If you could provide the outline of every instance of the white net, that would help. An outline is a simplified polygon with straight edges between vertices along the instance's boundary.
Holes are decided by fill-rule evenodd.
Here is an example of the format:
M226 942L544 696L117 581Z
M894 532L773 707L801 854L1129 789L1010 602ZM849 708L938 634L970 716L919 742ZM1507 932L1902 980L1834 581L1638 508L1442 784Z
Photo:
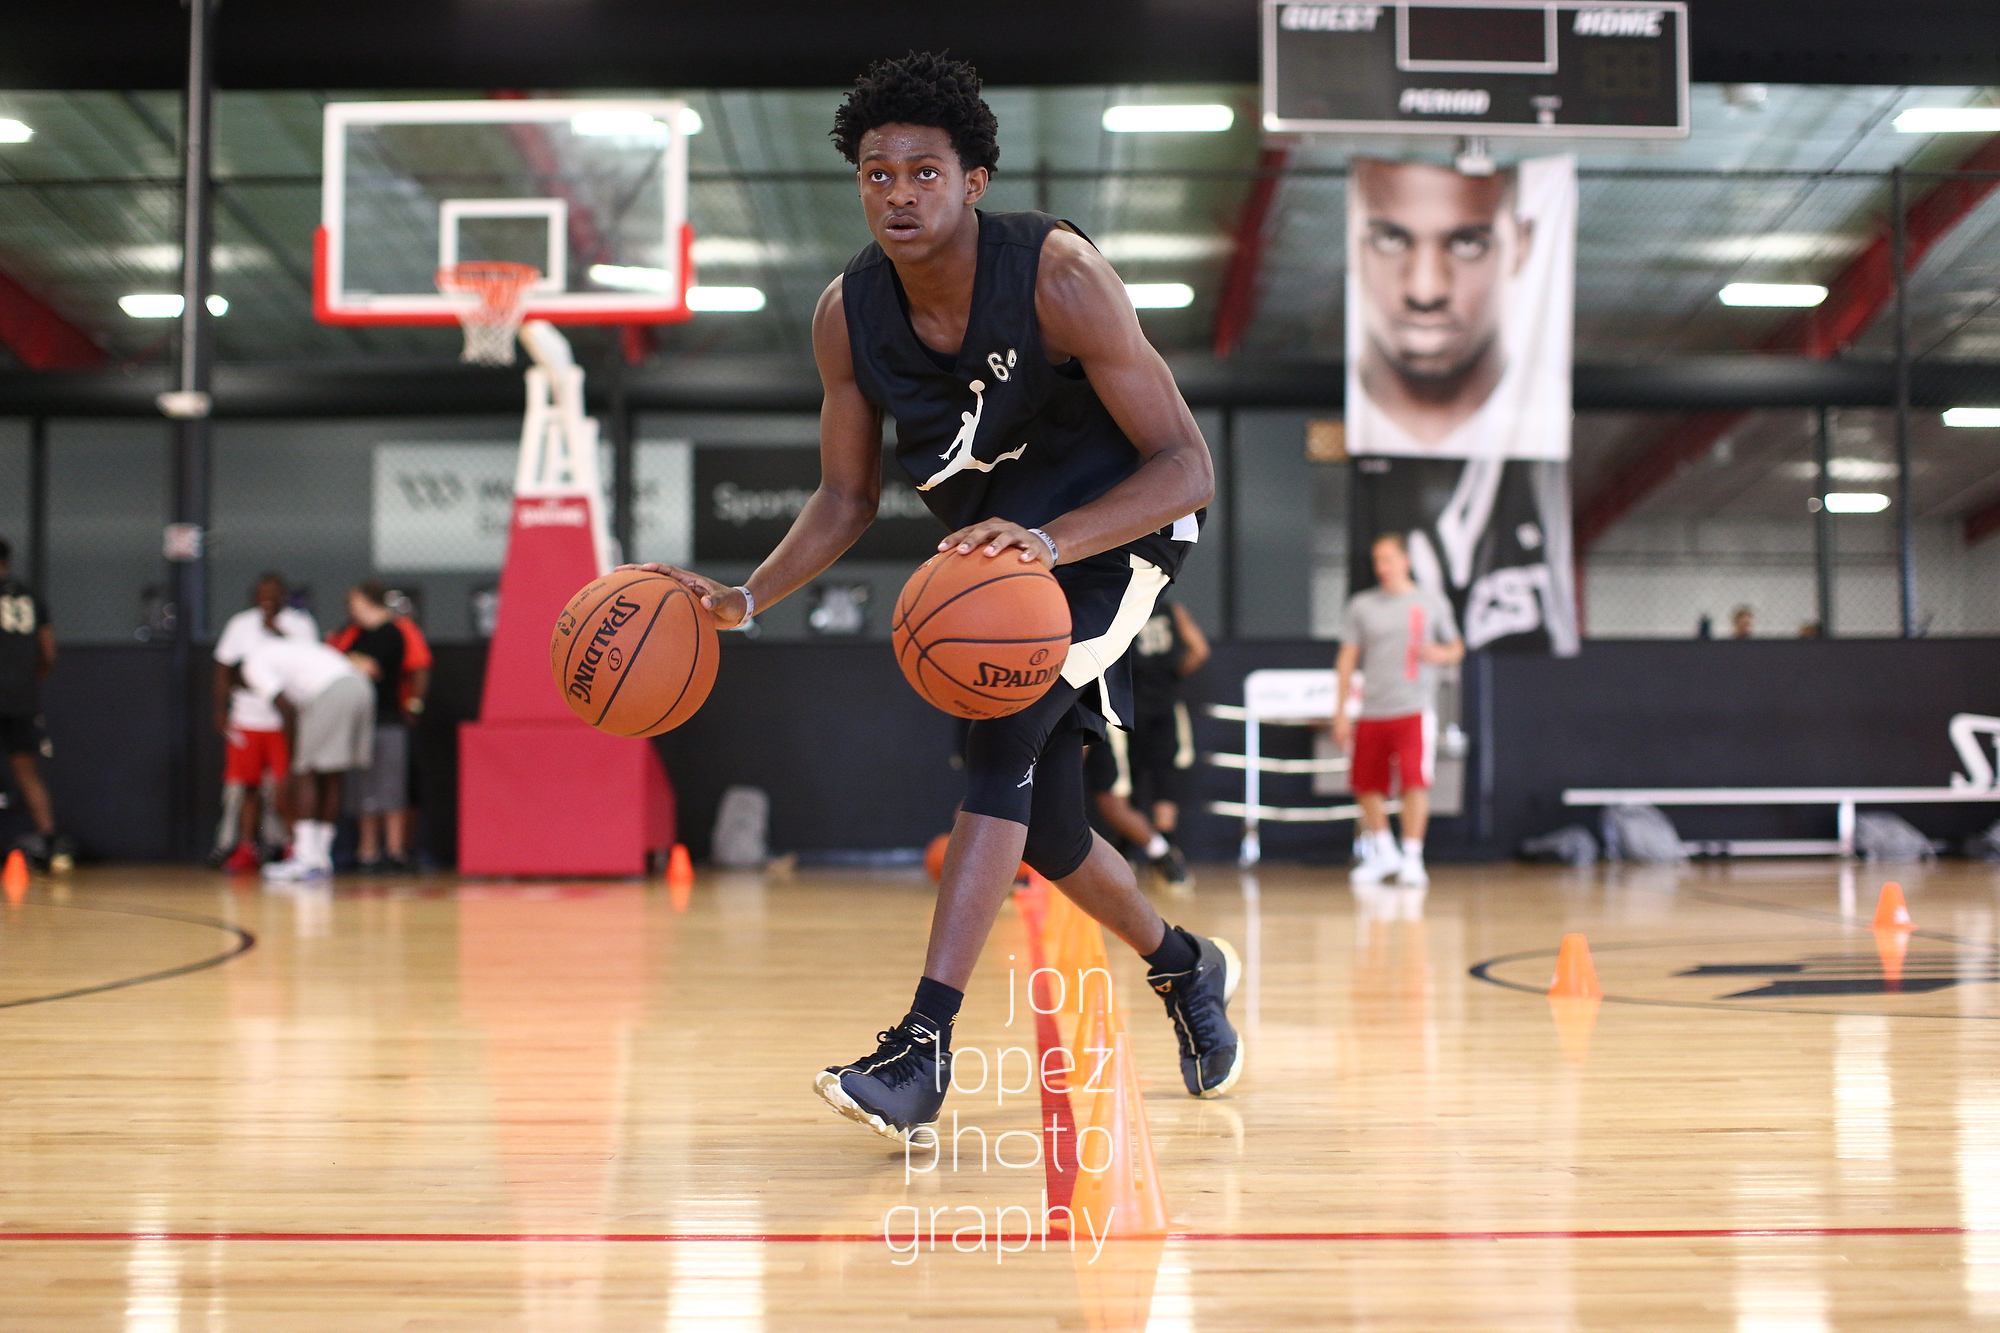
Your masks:
M529 294L542 275L531 265L500 261L480 261L455 264L438 269L437 289L452 300L466 336L461 359L471 363L498 366L513 365L515 337L521 324Z

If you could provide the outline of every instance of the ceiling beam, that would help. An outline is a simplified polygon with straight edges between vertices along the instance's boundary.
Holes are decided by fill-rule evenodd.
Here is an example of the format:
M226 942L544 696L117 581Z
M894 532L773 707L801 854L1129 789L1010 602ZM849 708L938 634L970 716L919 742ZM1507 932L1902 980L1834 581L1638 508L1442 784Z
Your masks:
M4 271L0 271L0 343L26 366L35 371L85 370L103 365L107 355L88 334Z
M1812 358L1831 358L1858 338L1894 299L1892 231L1882 226L1866 248L1828 282L1828 295L1821 305L1787 319L1758 345L1761 352L1803 352ZM1660 486L1697 461L1746 418L1747 412L1705 412L1677 423L1619 468L1583 505L1575 518L1575 548L1580 556ZM1954 177L1940 182L1905 208L1907 271L1914 275L1924 256L2000 184L2000 175L1980 178ZM1955 169L1970 172L2000 172L2000 135L1986 137Z
M1270 230L1269 221L1290 154L1288 145L1265 146L1236 224L1230 257L1216 311L1213 350L1219 359L1232 356L1254 317L1262 262Z

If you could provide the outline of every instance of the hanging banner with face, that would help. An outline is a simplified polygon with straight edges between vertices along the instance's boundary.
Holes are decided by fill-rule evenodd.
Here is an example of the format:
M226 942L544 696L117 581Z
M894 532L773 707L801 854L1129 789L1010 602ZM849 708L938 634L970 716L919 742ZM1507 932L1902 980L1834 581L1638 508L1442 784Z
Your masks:
M1405 533L1415 580L1450 599L1470 649L1494 646L1535 648L1571 656L1578 645L1567 472L1570 447L1573 300L1577 195L1574 157L1532 159L1482 177L1427 163L1358 158L1351 163L1348 197L1346 448L1353 462L1350 582L1356 592L1374 583L1370 550L1380 533Z

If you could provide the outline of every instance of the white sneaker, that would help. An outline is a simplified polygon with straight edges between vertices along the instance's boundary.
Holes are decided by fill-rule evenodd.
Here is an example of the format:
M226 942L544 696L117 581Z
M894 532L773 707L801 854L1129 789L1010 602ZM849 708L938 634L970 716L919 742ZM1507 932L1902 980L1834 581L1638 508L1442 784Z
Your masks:
M1397 884L1407 887L1420 887L1427 886L1429 882L1428 873L1422 858L1405 855L1400 857L1395 870Z
M1372 849L1350 870L1350 883L1358 885L1378 885L1396 872L1401 864L1401 858L1393 852L1386 854L1379 849Z
M304 862L293 858L266 864L262 870L263 878L274 881L293 882L309 878L312 868Z

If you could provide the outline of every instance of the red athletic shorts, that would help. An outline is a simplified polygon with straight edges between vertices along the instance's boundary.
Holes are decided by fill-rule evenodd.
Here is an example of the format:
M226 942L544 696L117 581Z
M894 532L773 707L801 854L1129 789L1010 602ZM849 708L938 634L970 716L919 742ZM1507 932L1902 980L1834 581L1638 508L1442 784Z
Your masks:
M1356 722L1350 772L1350 787L1354 792L1387 794L1395 789L1392 784L1391 762L1394 758L1403 789L1428 788L1431 782L1434 723L1428 712L1391 718L1361 719Z
M289 771L290 761L285 735L282 731L265 731L231 727L227 733L225 782L253 787L260 784L266 771L282 780Z

